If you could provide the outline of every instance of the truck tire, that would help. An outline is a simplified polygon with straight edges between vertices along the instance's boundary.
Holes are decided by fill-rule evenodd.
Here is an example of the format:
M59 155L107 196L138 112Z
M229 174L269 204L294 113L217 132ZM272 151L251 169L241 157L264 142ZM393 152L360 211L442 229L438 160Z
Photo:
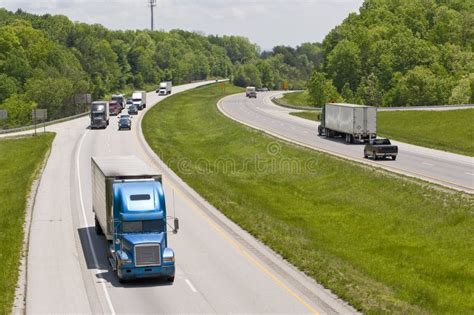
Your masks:
M373 160L378 160L377 156L375 152L375 151L372 152Z
M318 126L318 135L321 136L322 136L323 132L323 128L320 126Z
M396 155L392 156L392 160L396 160L396 156L394 156Z
M172 277L168 277L167 280L169 283L173 283L175 279L175 278L173 275Z
M103 231L97 218L97 216L95 216L95 231L97 235L103 235Z

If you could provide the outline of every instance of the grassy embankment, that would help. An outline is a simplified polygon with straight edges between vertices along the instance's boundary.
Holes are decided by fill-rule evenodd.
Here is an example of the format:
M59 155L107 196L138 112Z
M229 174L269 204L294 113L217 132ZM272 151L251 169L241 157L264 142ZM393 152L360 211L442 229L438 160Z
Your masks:
M40 167L49 149L55 134L47 133L49 134L30 137L0 140L0 243L0 259L2 266L0 273L0 314L10 314L14 297L23 240L23 226L25 218L25 211L28 195L30 191L33 180L37 175Z
M377 127L379 135L404 142L426 147L447 151L470 156L474 156L474 109L460 109L462 110L438 111L408 111L378 112L377 117ZM319 113L308 111L290 113L292 115L311 120L319 120Z
M303 91L305 92L296 92L286 93L282 96L284 97L274 99L274 102L281 105L288 105L300 107L310 107L312 106L308 104L308 95L307 91Z
M312 111L303 111L299 112L291 112L290 115L291 115L307 119L309 120L318 121L320 120L320 112Z
M215 104L222 96L219 86L211 86L190 91L168 98L153 108L144 118L144 133L149 144L172 169L205 198L229 217L319 282L359 309L369 313L391 312L400 313L470 313L474 308L474 259L473 216L474 198L460 193L435 190L428 184L420 184L395 175L286 143L231 121L218 112ZM227 94L242 91L229 85L226 90Z

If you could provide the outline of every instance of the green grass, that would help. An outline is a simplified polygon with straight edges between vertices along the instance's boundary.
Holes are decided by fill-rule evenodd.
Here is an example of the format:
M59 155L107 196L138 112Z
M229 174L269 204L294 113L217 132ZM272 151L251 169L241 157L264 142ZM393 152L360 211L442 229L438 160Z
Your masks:
M407 111L379 112L377 116L378 134L401 141L413 144L452 152L470 156L474 156L474 109L460 109L462 110L438 111Z
M50 133L34 137L0 140L0 227L0 259L2 266L0 273L0 314L10 314L15 292L15 288L18 276L19 261L23 242L23 228L27 198L31 188L31 185L38 172L40 166L45 157L47 152L51 146L54 135Z
M307 91L303 91L305 92L299 92L285 93L282 98L278 98L273 100L278 104L284 105L299 106L306 107L310 107L309 103L308 98L309 97Z
M209 86L176 95L160 103L147 113L143 122L145 136L149 144L172 169L206 199L237 223L313 278L365 313L472 313L474 306L474 217L474 198L461 193L436 189L431 185L285 143L262 133L245 127L223 116L215 106L222 95L218 86ZM227 94L241 92L238 88L227 86Z
M290 115L291 115L307 119L309 120L318 121L320 120L320 114L322 113L315 111L302 111L300 112L291 112Z
M377 115L377 127L379 135L404 142L426 147L447 151L474 157L474 109L459 109L461 110L439 111L395 111L385 112L379 111ZM311 111L302 111L289 114L314 121L318 117L318 113Z

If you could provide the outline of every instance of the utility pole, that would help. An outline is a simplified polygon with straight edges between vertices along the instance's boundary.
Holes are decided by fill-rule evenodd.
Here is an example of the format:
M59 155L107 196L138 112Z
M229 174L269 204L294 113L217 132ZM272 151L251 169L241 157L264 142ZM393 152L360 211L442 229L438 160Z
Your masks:
M151 10L151 29L153 32L154 28L154 16L153 11L157 4L156 5L156 0L148 0L148 4Z

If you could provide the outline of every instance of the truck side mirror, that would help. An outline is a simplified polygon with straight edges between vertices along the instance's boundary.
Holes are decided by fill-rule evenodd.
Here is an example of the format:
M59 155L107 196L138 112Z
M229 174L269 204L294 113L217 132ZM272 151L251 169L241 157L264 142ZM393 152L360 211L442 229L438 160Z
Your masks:
M179 229L179 220L178 218L174 218L174 226L173 233L176 234L177 234L177 233Z

